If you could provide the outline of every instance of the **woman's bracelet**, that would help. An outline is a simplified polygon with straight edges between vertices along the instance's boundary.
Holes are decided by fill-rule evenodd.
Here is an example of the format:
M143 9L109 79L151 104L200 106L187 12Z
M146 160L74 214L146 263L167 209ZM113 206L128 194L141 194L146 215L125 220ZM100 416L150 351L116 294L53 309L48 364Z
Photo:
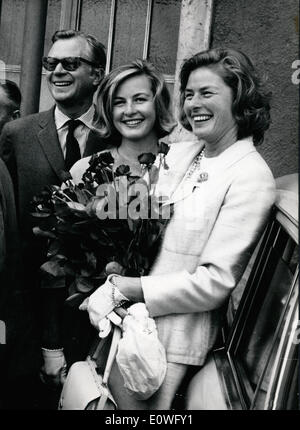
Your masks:
M112 286L112 301L115 308L119 307L128 302L128 300L120 291L117 286L115 279L119 277L120 276L115 275L110 278L110 282ZM122 296L121 297L119 300L117 300L116 295Z

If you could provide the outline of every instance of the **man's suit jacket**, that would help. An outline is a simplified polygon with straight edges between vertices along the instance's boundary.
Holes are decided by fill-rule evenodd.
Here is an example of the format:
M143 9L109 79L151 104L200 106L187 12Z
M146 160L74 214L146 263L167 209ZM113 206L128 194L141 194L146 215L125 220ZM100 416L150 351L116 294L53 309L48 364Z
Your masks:
M27 116L6 124L2 131L0 139L0 155L6 164L12 178L15 192L17 213L21 236L21 244L24 270L23 285L25 290L22 294L26 303L26 312L32 315L31 328L26 335L27 342L24 351L31 349L39 351L41 344L40 339L41 333L32 333L32 331L39 331L41 326L41 318L45 318L48 326L51 331L55 330L55 326L51 323L50 318L57 321L57 312L62 309L57 309L57 303L62 303L61 296L64 292L58 291L46 298L47 306L47 316L44 308L42 313L39 296L39 267L45 261L46 241L33 235L32 228L37 222L30 214L30 202L34 196L42 191L45 186L53 184L60 185L62 181L61 173L66 170L63 155L57 134L54 118L54 107L47 111ZM90 131L86 145L85 156L95 153L106 148L106 144L94 131ZM26 365L24 362L24 372L29 371L30 366L37 369L36 365L31 366L31 362L36 361L37 354L28 352L28 359ZM55 332L52 337L57 338ZM17 270L21 270L20 266Z
M17 206L17 210L21 228L23 231L29 219L30 202L33 196L41 191L44 186L52 184L61 184L61 173L66 170L62 151L58 138L54 120L54 107L47 111L27 116L9 123L5 125L2 132L0 142L0 156L5 162L12 177L16 193ZM90 155L101 150L105 149L106 146L96 132L90 131L87 142L84 156Z
M220 310L241 277L255 245L261 234L271 207L275 200L275 183L272 173L253 145L252 139L248 138L235 143L217 157L207 169L208 177L207 181L199 182L188 180L182 181L185 173L194 158L201 149L201 142L181 142L172 145L167 157L167 163L170 168L160 180L160 185L164 190L166 184L172 184L170 202L174 203L174 214L166 229L161 249L149 276L141 278L145 302L151 317L155 317L160 338L166 350L168 361L193 365L202 365L208 352L213 346L219 329L221 314Z
M6 124L3 129L0 140L0 155L6 164L11 175L14 185L16 200L17 214L21 231L23 254L26 258L35 248L37 251L37 261L33 263L33 256L30 254L30 260L24 265L33 264L36 270L39 266L40 260L40 240L33 237L32 228L36 222L30 214L30 203L34 195L40 193L46 185L60 185L62 181L62 172L66 170L62 151L58 138L54 120L54 107L49 110L22 118ZM90 155L106 147L101 138L94 131L90 131L87 142L84 156Z
M20 294L20 282L22 278L22 273L20 269L20 246L16 214L13 186L10 176L4 163L0 158L0 345L0 409L5 407L8 391L12 378L18 378L22 372L22 368L24 368L24 361L28 363L27 369L32 365L32 353L29 361L27 361L28 347L29 341L27 344L27 348L23 348L24 345L23 340L29 328L31 318L25 305L25 297Z
M20 263L19 248L19 240L16 216L15 202L14 198L13 187L10 176L5 165L0 158L0 320L4 322L7 309L7 302L13 292L17 289L19 277L17 276L16 269ZM0 335L4 335L4 331L0 331ZM1 337L0 343L4 343Z

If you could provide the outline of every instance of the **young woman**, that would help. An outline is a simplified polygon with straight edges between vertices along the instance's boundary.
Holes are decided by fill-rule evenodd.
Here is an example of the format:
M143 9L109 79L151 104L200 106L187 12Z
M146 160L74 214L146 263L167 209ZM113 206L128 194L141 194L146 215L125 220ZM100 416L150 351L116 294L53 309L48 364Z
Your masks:
M99 89L97 104L99 115L98 122L99 132L103 138L107 138L108 146L115 160L115 167L122 164L130 165L132 174L142 174L138 157L141 153L149 153L157 154L158 146L158 140L171 132L176 124L173 118L170 107L170 96L162 74L157 71L151 63L139 59L129 64L118 67L105 77ZM90 156L76 162L70 172L75 182L80 182L82 175L89 165Z

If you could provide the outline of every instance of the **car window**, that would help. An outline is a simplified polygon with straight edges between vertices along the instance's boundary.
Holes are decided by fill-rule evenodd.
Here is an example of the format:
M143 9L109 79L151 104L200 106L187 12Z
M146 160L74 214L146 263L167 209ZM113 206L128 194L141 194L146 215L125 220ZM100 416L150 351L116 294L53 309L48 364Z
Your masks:
M292 297L297 291L295 285L298 274L298 246L294 240L281 225L278 220L274 219L265 234L267 237L262 245L263 251L258 248L261 254L256 256L257 260L253 264L253 268L248 275L248 281L252 284L248 296L241 305L241 316L237 315L238 322L229 350L233 364L236 370L242 392L247 408L263 409L265 402L273 367Z

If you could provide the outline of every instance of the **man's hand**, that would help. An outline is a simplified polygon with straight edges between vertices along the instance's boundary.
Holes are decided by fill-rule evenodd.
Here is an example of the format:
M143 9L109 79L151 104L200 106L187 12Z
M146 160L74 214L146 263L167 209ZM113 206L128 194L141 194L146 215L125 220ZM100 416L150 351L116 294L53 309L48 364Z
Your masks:
M62 385L65 381L67 373L67 366L65 358L63 351L63 348L59 349L53 350L42 348L42 352L44 363L40 371L40 377L43 383L50 386L54 387L58 387Z

